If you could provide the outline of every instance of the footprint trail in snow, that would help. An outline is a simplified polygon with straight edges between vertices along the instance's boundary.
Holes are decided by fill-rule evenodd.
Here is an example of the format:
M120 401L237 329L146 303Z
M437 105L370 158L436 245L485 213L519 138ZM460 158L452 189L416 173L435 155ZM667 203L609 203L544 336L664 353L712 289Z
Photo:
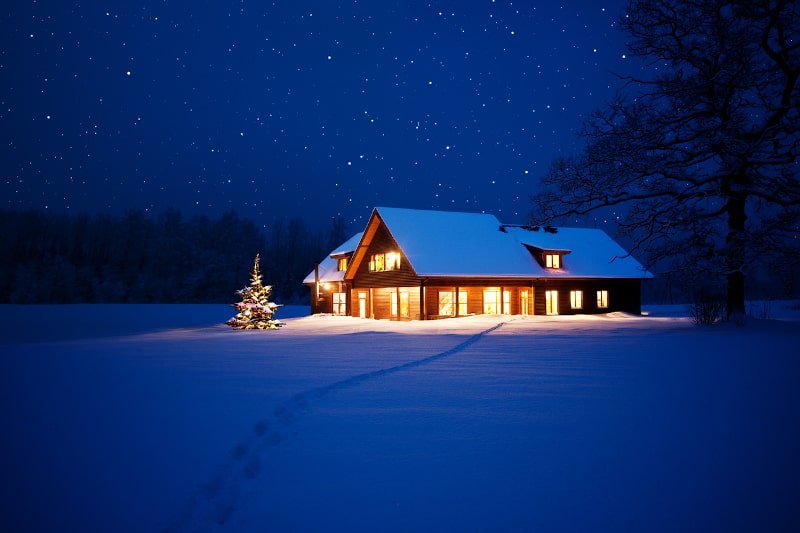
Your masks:
M256 479L261 473L263 457L266 449L279 445L284 440L286 432L293 423L318 400L331 393L354 387L368 381L406 370L425 365L458 353L466 349L488 334L504 325L504 321L472 336L454 347L438 354L392 367L356 375L329 385L303 391L278 404L269 417L258 421L253 425L252 434L234 447L228 459L218 472L199 487L182 512L165 531L169 533L204 531L226 525L236 511L238 502L246 482Z

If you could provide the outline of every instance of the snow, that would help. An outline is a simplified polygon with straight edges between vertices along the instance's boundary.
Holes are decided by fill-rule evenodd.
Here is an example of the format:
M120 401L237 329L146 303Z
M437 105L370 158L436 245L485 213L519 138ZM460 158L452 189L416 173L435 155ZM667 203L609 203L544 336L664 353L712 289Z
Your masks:
M317 272L312 271L304 278L303 283L313 283L317 280L321 282L337 282L343 280L345 272L338 270L338 263L334 256L350 253L354 252L364 232L361 232L356 234L342 244L334 250L319 263Z
M787 531L800 529L800 455L800 363L798 357L800 305L773 301L770 320L753 320L746 326L693 327L684 307L645 307L646 317L623 314L559 317L481 316L435 321L402 323L329 316L304 316L308 308L281 307L277 317L287 325L275 331L235 331L222 324L235 312L229 305L157 305L0 306L4 326L0 342L1 531L421 531Z
M516 227L509 227L506 231L515 236L518 242L546 250L565 249L571 251L563 259L563 268L546 270L537 265L542 270L541 275L551 277L591 277L653 279L652 275L621 246L600 229L559 227L555 233L543 230L533 231Z
M378 207L374 209L384 222L418 276L530 276L536 263L527 250L507 234L500 231L500 222L491 214L419 210L399 208Z
M376 207L373 214L381 217L417 276L445 276L535 278L614 278L647 279L654 277L643 266L602 230L582 228L560 228L554 233L542 229L535 231L523 228L503 225L503 232L499 219L490 214L408 209L404 208ZM561 269L546 269L537 262L525 245L551 250L568 250ZM319 280L325 282L342 281L345 273L336 270L336 261L329 256L319 263ZM331 253L335 255L355 250L363 234L357 234ZM315 281L315 272L311 271L304 280L304 284Z

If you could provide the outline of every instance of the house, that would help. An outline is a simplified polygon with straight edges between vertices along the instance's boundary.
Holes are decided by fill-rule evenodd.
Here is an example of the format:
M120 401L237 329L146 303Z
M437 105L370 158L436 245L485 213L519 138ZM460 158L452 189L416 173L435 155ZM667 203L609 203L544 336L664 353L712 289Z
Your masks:
M641 281L654 277L604 232L598 229L537 227L502 224L491 214L451 212L378 207L374 209L363 232L355 235L330 253L304 280L311 290L311 312L379 319L423 320L479 314L550 315L602 313L618 311L640 314Z

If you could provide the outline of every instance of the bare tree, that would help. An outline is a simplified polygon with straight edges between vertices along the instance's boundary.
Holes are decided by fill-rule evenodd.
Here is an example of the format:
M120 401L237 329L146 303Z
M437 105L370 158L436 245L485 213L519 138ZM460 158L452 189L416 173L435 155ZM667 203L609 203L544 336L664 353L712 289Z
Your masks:
M620 24L630 36L629 52L647 62L653 77L624 77L626 90L584 124L585 149L579 155L555 161L543 179L543 192L532 198L538 207L532 221L543 224L568 215L585 215L608 207L620 211L619 233L631 239L651 267L656 261L686 275L710 274L725 282L727 316L745 313L745 277L749 267L798 244L800 203L797 160L800 137L800 19L796 2L789 0L631 0Z

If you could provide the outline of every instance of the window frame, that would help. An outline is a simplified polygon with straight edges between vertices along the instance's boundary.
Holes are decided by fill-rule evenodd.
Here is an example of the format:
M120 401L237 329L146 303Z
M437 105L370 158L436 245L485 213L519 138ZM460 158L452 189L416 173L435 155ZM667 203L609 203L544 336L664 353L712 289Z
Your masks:
M368 270L371 272L379 272L399 270L401 267L401 254L398 252L384 252L370 255L368 266Z
M570 290L570 299L571 309L584 309L584 303L583 290Z
M609 308L609 297L608 290L597 290L597 305L598 309L605 309Z
M551 290L545 290L545 307L546 315L559 315L558 294L558 290Z
M549 269L561 269L561 254L551 253L545 253L544 256L545 267Z
M438 308L438 316L455 316L455 291L446 291L440 290L438 293L438 300L437 304ZM443 312L443 294L449 297L449 302L445 301L444 304L450 307L450 313Z
M347 292L332 292L332 314L339 316L347 316Z

